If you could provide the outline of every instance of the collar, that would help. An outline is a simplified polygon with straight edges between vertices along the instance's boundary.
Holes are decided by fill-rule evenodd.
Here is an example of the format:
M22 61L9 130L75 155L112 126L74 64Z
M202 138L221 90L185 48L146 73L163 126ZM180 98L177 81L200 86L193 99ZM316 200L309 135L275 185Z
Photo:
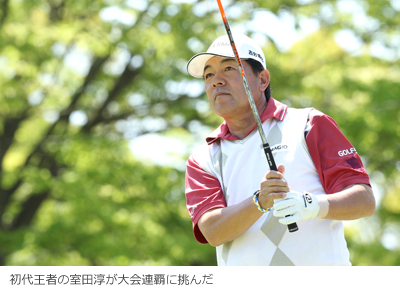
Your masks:
M264 121L271 118L275 118L280 121L282 121L286 114L288 106L278 101L271 97L269 100L267 105L260 117L262 123ZM227 125L225 121L205 139L209 145L215 142L220 139L229 140L240 140L231 134ZM246 136L252 132L256 128L256 124L251 130Z

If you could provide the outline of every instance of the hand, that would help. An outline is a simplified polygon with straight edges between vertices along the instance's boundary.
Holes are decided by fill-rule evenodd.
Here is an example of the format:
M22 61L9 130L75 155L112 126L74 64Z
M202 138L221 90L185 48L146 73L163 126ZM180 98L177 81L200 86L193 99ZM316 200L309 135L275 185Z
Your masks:
M273 204L274 204L274 200L278 200L282 199L286 197L286 193L290 191L290 189L287 182L284 178L285 169L284 165L278 165L278 171L269 171L263 178L261 182L259 195L258 200L263 209L272 208Z
M296 222L300 220L312 219L316 217L320 211L320 207L318 203L318 199L313 194L305 192L303 193L292 191L287 193L286 198L282 199L278 199L274 201L274 208L273 215L276 217L284 217L279 219L279 223L287 225Z

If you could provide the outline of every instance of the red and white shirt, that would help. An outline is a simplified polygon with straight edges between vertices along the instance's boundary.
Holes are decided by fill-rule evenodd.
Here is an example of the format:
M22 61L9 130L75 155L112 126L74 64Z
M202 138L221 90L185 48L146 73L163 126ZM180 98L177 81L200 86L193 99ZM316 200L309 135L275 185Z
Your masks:
M312 109L293 109L271 98L260 117L277 165L284 163L286 170L284 175L291 189L299 192L308 191L317 194L334 193L342 190L350 185L360 183L369 184L369 178L355 149L340 131L333 119L319 111ZM262 177L269 169L264 153L261 147L261 141L255 126L242 141L231 134L225 122L206 139L206 144L198 148L188 159L185 184L185 190L188 210L193 223L194 237L201 243L208 243L197 226L199 218L207 211L236 204L247 198L259 188ZM348 254L341 221L317 219L297 222L300 230L295 233L285 234L283 227L281 235L270 229L272 224L275 230L280 227L273 218L272 213L263 215L245 234L229 243L217 248L218 265L289 265L349 265ZM306 251L292 246L302 246L307 249L318 245L322 255L309 254L305 256ZM329 252L338 254L326 256L325 252ZM259 255L259 249L265 250Z

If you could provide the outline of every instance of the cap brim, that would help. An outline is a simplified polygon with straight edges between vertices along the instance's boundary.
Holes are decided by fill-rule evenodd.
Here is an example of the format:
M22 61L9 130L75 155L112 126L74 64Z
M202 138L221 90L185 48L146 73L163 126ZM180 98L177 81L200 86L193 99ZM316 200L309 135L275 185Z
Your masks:
M196 78L203 78L204 72L204 68L207 61L211 58L215 56L233 58L232 56L228 56L215 54L205 52L194 55L191 59L190 59L187 65L187 72L192 76Z

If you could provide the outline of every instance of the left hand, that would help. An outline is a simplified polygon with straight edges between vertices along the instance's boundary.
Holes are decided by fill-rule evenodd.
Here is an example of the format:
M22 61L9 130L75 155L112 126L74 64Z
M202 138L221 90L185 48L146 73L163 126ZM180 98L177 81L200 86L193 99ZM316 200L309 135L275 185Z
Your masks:
M277 199L274 201L273 212L274 217L283 217L278 221L282 224L288 225L289 224L294 223L300 220L313 219L318 215L320 208L318 204L318 200L315 195L307 192L301 193L293 191L289 191L284 199Z

